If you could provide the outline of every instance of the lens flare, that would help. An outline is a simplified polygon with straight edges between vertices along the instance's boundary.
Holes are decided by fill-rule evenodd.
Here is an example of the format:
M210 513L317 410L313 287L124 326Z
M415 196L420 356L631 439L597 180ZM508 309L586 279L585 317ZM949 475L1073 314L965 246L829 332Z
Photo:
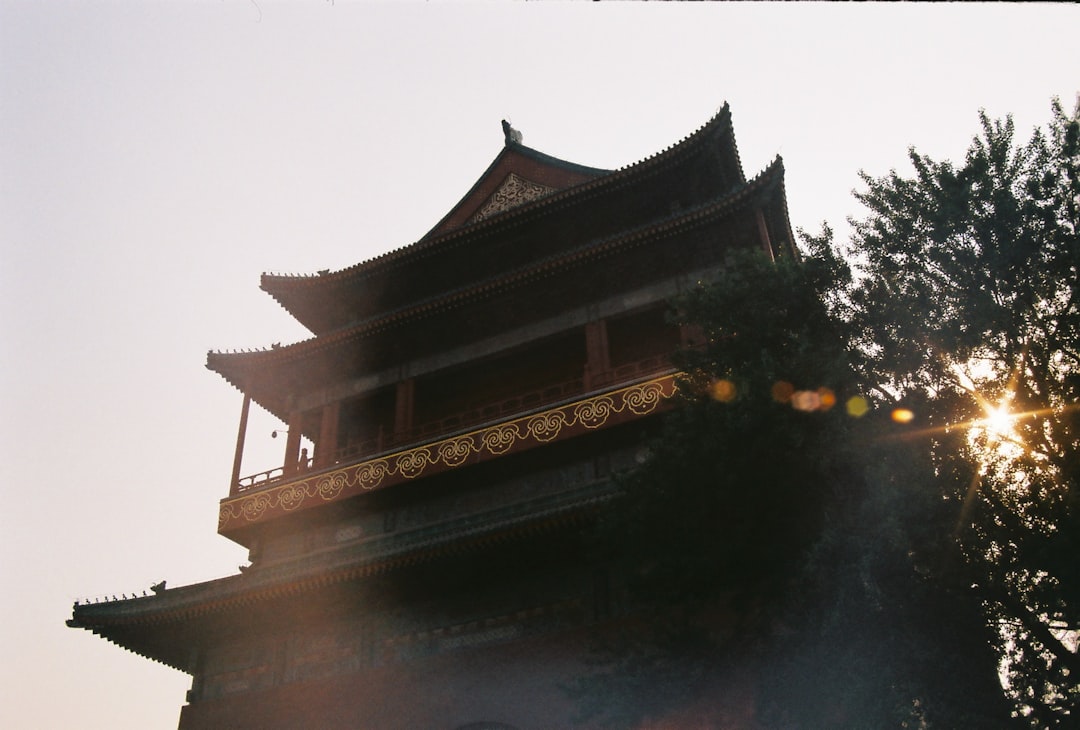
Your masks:
M792 407L799 411L810 412L818 410L821 405L821 399L819 393L812 391L797 391L792 395L791 400Z
M899 408L892 411L891 417L894 422L901 423L908 423L915 419L915 415L911 410L903 408Z
M778 381L772 386L771 393L773 399L777 402L782 403L786 403L790 401L795 391L794 387L790 382L784 381Z
M718 401L727 403L733 401L737 395L737 390L735 384L729 380L725 379L715 380L710 386L709 391L711 397Z
M859 418L866 414L870 408L869 401L861 395L857 395L848 399L845 404L846 411L851 417Z

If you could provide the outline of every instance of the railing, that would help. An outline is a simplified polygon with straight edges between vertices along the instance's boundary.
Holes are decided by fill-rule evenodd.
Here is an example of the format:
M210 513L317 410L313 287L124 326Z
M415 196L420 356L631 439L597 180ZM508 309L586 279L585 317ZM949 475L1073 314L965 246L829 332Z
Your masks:
M577 378L494 402L470 403L453 415L430 421L403 432L395 434L389 439L381 439L347 445L337 453L339 458L351 458L360 454L369 454L386 447L426 440L447 433L499 419L528 410L564 400L584 392L585 388L583 378Z
M634 379L650 375L658 374L663 371L671 369L671 362L668 356L655 356L619 366L603 373L594 375L591 379L591 384L593 388L599 387L615 383L622 383Z
M258 489L281 480L285 475L286 477L284 466L275 467L275 468L240 478L237 483L234 492L238 492L249 491L253 489ZM312 461L310 458L305 468L310 468Z
M667 357L655 356L618 367L590 377L588 386L583 378L577 378L505 399L480 405L471 404L453 415L428 422L407 431L384 435L381 430L377 438L353 442L337 450L332 464L326 464L327 468L367 458L387 450L422 442L464 429L495 421L560 402L594 389L659 373L672 367ZM236 494L263 488L314 469L314 459L299 461L291 471L282 466L240 478L231 493Z

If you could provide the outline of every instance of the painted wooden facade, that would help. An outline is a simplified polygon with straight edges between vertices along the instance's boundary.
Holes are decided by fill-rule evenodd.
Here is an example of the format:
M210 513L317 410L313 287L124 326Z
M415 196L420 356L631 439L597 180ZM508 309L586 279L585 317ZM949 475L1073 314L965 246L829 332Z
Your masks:
M779 158L753 179L744 178L726 105L712 120L676 145L616 172L574 165L528 148L505 122L503 149L457 205L418 242L345 270L306 276L263 275L262 287L313 333L304 341L255 352L210 352L206 364L244 394L234 468L220 508L219 533L249 548L251 565L240 574L130 600L75 606L71 624L193 675L193 683L179 721L182 728L547 728L572 726L575 708L559 687L582 669L589 630L621 614L618 579L583 556L582 541L592 518L613 497L612 473L635 466L643 439L676 388L670 355L696 335L669 324L665 316L671 298L716 276L734 249L756 247L773 257L795 256ZM288 430L281 467L253 475L240 474L248 409L252 400L280 418Z

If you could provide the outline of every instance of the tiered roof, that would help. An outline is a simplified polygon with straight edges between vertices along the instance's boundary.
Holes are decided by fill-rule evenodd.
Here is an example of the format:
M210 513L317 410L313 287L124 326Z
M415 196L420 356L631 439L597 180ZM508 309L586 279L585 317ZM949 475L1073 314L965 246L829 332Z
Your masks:
M481 336L489 330L592 301L599 295L618 294L644 267L663 277L693 271L703 251L717 260L716 223L753 210L757 228L774 256L796 256L786 208L782 162L778 158L752 180L744 178L727 104L711 120L675 146L614 172L576 165L525 147L516 131L504 124L505 146L459 203L418 242L342 270L307 276L263 275L261 287L315 334L309 340L253 352L210 352L206 365L283 420L288 420L289 398L307 387L391 365L424 350ZM347 582L430 560L449 550L478 549L494 541L565 527L604 502L609 494L589 490L556 496L544 504L511 505L483 523L456 523L342 547L329 552L143 598L77 605L70 626L90 629L131 650L188 672L193 671L186 638L197 636L211 623L223 631L242 630L251 610Z
M431 270L430 259L451 260L460 256L461 248L486 249L494 241L506 240L514 231L551 218L573 221L614 194L624 208L627 190L663 175L672 187L664 189L664 199L684 196L699 203L746 183L731 127L730 108L726 105L706 124L682 141L642 161L612 172L576 165L524 147L509 136L502 151L456 207L419 241L339 271L305 276L263 275L260 286L316 335L349 325L359 314L385 308L385 285L423 260L422 266ZM550 187L552 191L480 219L474 219L483 204L490 201L509 175ZM710 169L706 179L686 174L704 161ZM466 277L476 279L475 269L456 266L449 269ZM496 269L506 264L495 261ZM518 251L519 257L530 253Z
M707 123L676 145L637 163L612 172L576 165L527 148L507 124L505 147L461 201L418 242L339 271L307 276L263 275L261 286L316 336L288 346L250 352L210 352L206 364L280 418L287 419L285 396L290 387L360 347L368 353L399 351L402 331L423 320L429 329L432 318L461 312L541 280L572 271L654 239L701 226L749 206L762 206L778 235L776 254L794 253L783 190L783 167L779 158L749 183L743 173L733 133L727 104Z
M226 636L240 636L251 627L256 612L310 597L339 585L386 574L396 570L425 564L448 555L460 555L581 524L586 516L609 499L610 489L588 489L547 499L540 509L509 506L480 524L466 517L428 529L390 535L315 553L298 559L197 584L161 590L156 586L154 594L76 603L66 626L90 630L116 644L145 657L193 674L197 660L190 650L196 638L204 635L211 625Z

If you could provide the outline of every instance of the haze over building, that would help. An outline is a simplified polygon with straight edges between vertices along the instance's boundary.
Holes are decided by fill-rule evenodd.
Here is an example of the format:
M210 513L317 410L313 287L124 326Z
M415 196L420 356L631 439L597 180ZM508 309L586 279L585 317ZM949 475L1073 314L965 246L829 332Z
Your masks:
M186 3L0 3L0 334L0 430L9 453L0 463L2 576L9 598L0 609L2 727L106 727L112 730L175 726L190 676L64 626L74 603L141 593L166 578L170 588L235 573L248 551L215 533L220 498L227 497L242 395L202 367L207 349L260 347L304 339L309 333L257 288L259 271L306 272L341 269L421 238L467 191L500 145L500 118L523 130L525 145L593 167L614 169L663 149L731 101L746 172L752 175L782 153L792 226L814 232L827 220L845 241L845 217L861 212L851 193L861 168L874 175L906 171L909 144L938 159L960 159L977 129L979 108L996 118L1013 113L1019 138L1047 120L1053 95L1070 107L1076 93L1075 33L1080 7L1074 4L576 3L263 2L218 0ZM244 476L282 464L285 424L253 405L245 447Z
M562 688L588 665L588 630L633 614L618 568L584 550L583 533L615 493L612 474L635 466L647 432L676 389L672 353L701 337L694 329L668 323L671 299L720 275L733 251L752 248L771 258L795 257L779 157L749 181L743 173L727 105L708 124L659 153L615 171L580 166L529 148L518 130L503 121L503 148L460 202L418 242L340 271L303 276L263 275L262 287L314 335L310 339L255 351L209 353L206 365L244 393L230 492L220 503L219 533L249 549L250 564L237 575L176 589L157 585L152 595L76 605L70 623L193 676L180 727L448 727L569 727L577 710ZM282 465L255 475L240 473L252 401L286 423Z

